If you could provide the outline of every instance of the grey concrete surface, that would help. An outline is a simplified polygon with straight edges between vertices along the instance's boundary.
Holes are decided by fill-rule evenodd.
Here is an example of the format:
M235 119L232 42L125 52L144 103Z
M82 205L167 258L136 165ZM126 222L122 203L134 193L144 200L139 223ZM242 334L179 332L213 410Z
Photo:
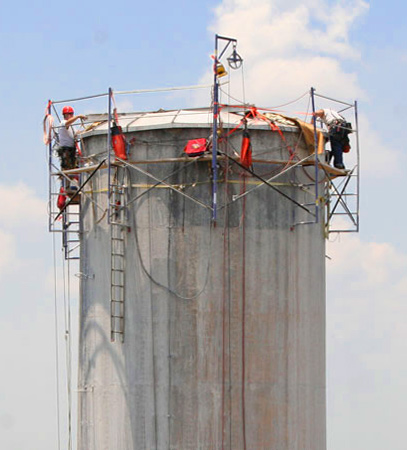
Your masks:
M219 177L219 216L215 227L209 210L165 187L155 188L129 206L126 240L125 342L110 342L110 235L106 217L86 197L82 197L82 223L81 272L95 277L81 280L79 371L79 450L203 449L318 450L326 450L325 391L325 245L322 216L319 223L303 225L295 223L315 220L309 214L267 186L260 187L240 200L230 203L234 196L258 185L258 181L231 161L221 161ZM181 156L187 139L209 136L210 128L142 131L127 136L135 138L130 158L151 160ZM210 206L211 202L210 162L196 162L190 165L175 162L143 165L143 169L162 179L172 172L182 169L167 180L184 192ZM312 183L314 167L299 167L278 179L277 187L301 203L314 203L313 188L304 186ZM264 130L252 130L253 156L266 159L288 159L288 152L277 133ZM133 169L118 168L119 176L125 180L128 202L155 182ZM107 170L102 170L95 176L87 192L104 209L107 205ZM85 139L86 154L101 153L106 150L106 136L94 135ZM286 139L302 157L305 151L298 132L286 132ZM221 150L229 153L240 150L241 135L233 135L227 146L222 143ZM264 177L278 172L282 166L255 164L255 170Z

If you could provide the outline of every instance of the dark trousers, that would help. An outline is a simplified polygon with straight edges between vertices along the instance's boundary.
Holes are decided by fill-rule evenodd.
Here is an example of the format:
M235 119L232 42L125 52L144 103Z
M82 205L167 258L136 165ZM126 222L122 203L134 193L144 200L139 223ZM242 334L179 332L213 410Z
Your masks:
M61 168L63 170L67 170L72 169L77 167L76 153L76 149L73 147L60 147L57 151L59 158L60 156Z
M334 166L339 165L343 165L343 146L344 148L343 138L339 139L335 136L330 135L330 141L332 153L332 155L334 159L333 164L334 162Z

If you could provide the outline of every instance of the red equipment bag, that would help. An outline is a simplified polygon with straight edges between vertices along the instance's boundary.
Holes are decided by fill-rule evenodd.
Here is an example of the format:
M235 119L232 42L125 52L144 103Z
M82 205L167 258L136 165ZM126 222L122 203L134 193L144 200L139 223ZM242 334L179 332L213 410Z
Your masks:
M348 136L346 136L343 147L343 153L349 153L349 152L351 148L350 144L350 140L349 140Z
M64 187L61 186L59 195L58 196L57 202L57 206L61 211L64 207L66 202L66 196Z
M113 121L113 125L111 129L112 143L113 149L116 156L117 157L124 160L127 160L126 148L126 144L124 136L122 132L122 128L119 126L114 122Z
M184 149L184 152L189 156L199 156L203 154L206 151L207 147L207 143L205 138L201 138L199 139L189 140L186 145Z
M243 137L240 156L241 164L247 168L249 168L252 164L252 152L250 138L249 133L246 131L243 132Z

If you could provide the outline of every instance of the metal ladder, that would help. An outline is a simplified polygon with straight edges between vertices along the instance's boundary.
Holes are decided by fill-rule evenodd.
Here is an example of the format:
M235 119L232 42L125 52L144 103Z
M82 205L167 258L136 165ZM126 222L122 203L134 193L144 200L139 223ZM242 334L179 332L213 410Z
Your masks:
M80 259L80 204L70 204L65 210L62 214L62 231L63 229L62 238L64 251L64 255L66 260L76 260Z
M79 194L74 201L68 204L65 209L61 212L57 206L57 199L61 194L60 190L61 184L55 173L50 172L49 188L49 232L62 233L62 246L65 260L80 260L80 254L81 211L80 200ZM63 179L62 184L65 188L68 183L68 179ZM70 196L66 194L66 203L70 202Z
M125 187L115 179L110 186L110 196L109 207L110 217L111 259L111 339L112 343L119 338L124 343L125 319L125 259L126 235L128 231L127 210L125 203Z

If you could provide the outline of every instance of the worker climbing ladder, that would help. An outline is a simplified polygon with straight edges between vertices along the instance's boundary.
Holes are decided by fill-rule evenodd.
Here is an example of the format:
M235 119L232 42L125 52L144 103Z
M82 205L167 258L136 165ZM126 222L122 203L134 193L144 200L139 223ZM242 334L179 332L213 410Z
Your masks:
M49 175L49 232L62 233L62 246L65 260L80 260L80 241L81 225L80 218L81 212L80 201L80 197L77 193L79 182L79 176L77 180L72 180L64 174L53 164L50 168Z
M117 168L116 173L112 180L110 187L109 213L110 221L111 251L111 340L116 341L118 337L123 343L124 339L125 317L125 258L126 236L128 229L128 223L125 191L126 187L123 183L123 179L119 178L125 169L121 168Z

